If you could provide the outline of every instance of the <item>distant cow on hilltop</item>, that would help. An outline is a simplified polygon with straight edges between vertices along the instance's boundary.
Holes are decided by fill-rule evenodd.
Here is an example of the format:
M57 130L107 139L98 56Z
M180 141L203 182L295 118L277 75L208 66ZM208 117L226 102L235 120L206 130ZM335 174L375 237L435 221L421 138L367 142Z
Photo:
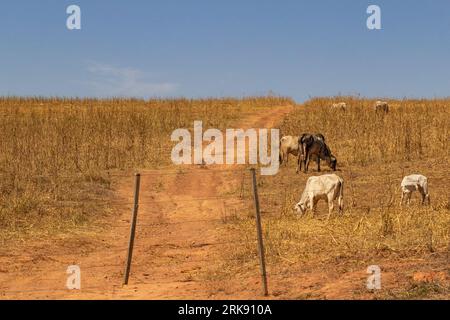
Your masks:
M346 111L347 109L347 104L345 102L342 102L338 103L333 103L330 109L334 111Z
M401 183L402 195L400 204L403 205L405 199L408 205L410 203L412 192L417 191L421 194L422 198L422 206L427 201L430 205L430 198L428 188L428 180L425 176L418 174L409 175L404 177Z
M374 104L374 109L376 113L382 113L387 114L389 111L389 106L387 102L383 101L376 101L375 106Z

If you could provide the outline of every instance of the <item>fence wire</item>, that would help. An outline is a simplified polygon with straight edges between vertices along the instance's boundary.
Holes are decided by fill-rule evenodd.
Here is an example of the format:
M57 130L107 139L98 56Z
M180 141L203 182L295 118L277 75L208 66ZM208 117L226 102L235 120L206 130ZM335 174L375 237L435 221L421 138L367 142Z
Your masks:
M166 175L233 173L241 174L242 182L237 194L191 198L190 199L176 198L181 195L170 196L173 199L152 199L139 202L140 209L138 216L136 244L134 248L135 255L139 253L135 260L138 264L132 266L132 270L140 270L144 268L149 268L149 275L154 268L164 268L168 271L179 270L184 263L191 264L185 268L209 265L212 262L240 264L246 263L257 264L257 243L256 234L250 239L239 240L209 241L194 243L154 243L143 245L139 243L142 228L150 228L205 223L224 223L238 219L248 219L248 214L242 217L224 214L220 219L216 217L201 219L184 219L180 221L167 221L167 217L153 217L151 213L159 212L157 207L154 212L150 211L144 207L159 204L168 204L193 203L205 201L223 201L225 206L227 201L233 201L233 205L240 204L252 204L253 196L249 186L250 178L248 170L244 169L205 169L197 168L193 172L191 167L189 172L169 170L157 170L140 174L141 177L152 177ZM83 274L84 270L96 272L100 269L114 269L116 279L123 274L125 263L125 258L128 249L124 241L124 247L105 247L100 250L108 252L109 257L120 257L120 261L97 264L83 265L84 257L92 256L96 251L83 251L68 253L38 253L25 253L13 254L9 252L3 252L0 256L0 261L12 259L25 265L15 267L11 273L16 274L24 272L36 274L61 273L61 278L39 278L38 281L60 281L67 277L66 270L67 266L78 263ZM254 247L254 255L245 258L216 256L196 257L192 252L184 254L179 253L172 256L158 256L158 259L167 261L166 265L152 264L151 252L146 256L145 252L161 249L172 249L189 250L202 248L210 246L237 246L245 245ZM42 204L46 207L55 208L73 207L77 205L84 206L91 204L116 208L135 205L130 199L106 201L92 199L81 204L76 201L53 204ZM166 281L162 279L151 278L140 275L141 271L136 275L132 271L131 279L135 282L131 285L159 285L183 282L219 283L223 280L200 279L176 280ZM28 290L9 290L2 286L0 281L0 296L15 294L40 293L50 294L67 293L77 294L77 290L42 288L32 288ZM81 292L86 293L113 295L128 292L136 292L137 289L123 288L118 284L109 289L113 292L104 292L105 286L81 288ZM272 197L286 198L281 192L260 192L259 197L263 204L261 212L265 214L279 214L279 210L263 209L273 201ZM108 228L112 230L118 229L125 236L130 228L130 221L123 221L123 224L115 224L93 225L92 228ZM82 174L76 175L37 175L31 177L36 179L53 177L64 178L90 178ZM62 267L40 268L28 264L42 262L48 264L58 264ZM115 173L105 172L110 177L121 177L134 178L131 173ZM371 182L351 181L351 188L363 187ZM183 288L182 292L172 292L176 294L187 294L191 292L206 292L206 290L190 290ZM287 274L280 272L267 272L269 279ZM260 288L249 290L244 288L238 292L260 293ZM389 208L393 205L378 205L377 208ZM357 205L350 207L367 209L367 206ZM147 294L146 290L139 289L139 294ZM154 222L146 220L150 217L159 220ZM175 214L169 219L178 219ZM390 184L397 180L391 179Z

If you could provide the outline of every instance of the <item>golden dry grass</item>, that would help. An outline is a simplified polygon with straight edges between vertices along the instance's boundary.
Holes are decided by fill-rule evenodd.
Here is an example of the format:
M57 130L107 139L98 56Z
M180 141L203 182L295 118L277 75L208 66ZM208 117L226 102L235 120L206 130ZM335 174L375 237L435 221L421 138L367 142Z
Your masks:
M277 176L259 177L265 246L269 273L275 279L280 272L291 281L310 272L323 275L321 286L339 286L339 278L355 270L363 270L373 263L393 271L395 277L385 284L383 290L368 297L383 298L448 298L450 286L448 281L437 284L439 290L425 290L422 284L413 283L412 277L415 272L426 271L449 273L450 227L449 137L450 119L450 100L417 100L389 101L392 110L386 115L376 115L372 108L374 101L343 97L331 99L314 99L299 107L284 120L281 126L282 135L299 135L305 132L321 132L338 160L338 173L345 181L344 195L345 207L343 216L332 216L330 220L326 221L327 205L320 201L315 218L309 210L306 216L298 216L292 208L298 202L308 177L317 174L315 162L311 164L309 174L295 174L296 159L291 155L288 167L282 167ZM224 252L224 256L241 259L244 270L254 270L256 258L254 213L251 206L228 225L237 238L242 239L243 244ZM415 193L411 207L400 207L400 182L405 174L421 173L429 177L432 205L423 207L419 203L419 195ZM355 280L347 289L340 293L340 297L367 298L363 280ZM329 106L337 101L346 101L349 109L345 112L330 111ZM318 289L312 293L314 297L326 297L332 290ZM231 265L222 269L232 274L238 271ZM294 290L284 292L286 298L292 298ZM322 162L322 172L329 173L330 169ZM273 288L284 279L271 280ZM251 193L249 181L244 194ZM409 289L415 292L408 295Z
M107 202L112 197L110 171L131 170L141 168L157 168L169 165L171 146L170 135L175 128L192 128L194 120L202 119L204 127L224 128L245 112L255 108L261 108L293 102L289 99L278 97L252 97L241 99L228 98L218 99L155 99L147 101L134 99L70 99L48 98L12 98L0 98L0 239L19 238L32 233L55 233L86 224L92 219L111 212Z
M337 156L339 163L365 165L373 163L395 162L426 159L444 159L449 156L450 131L450 100L389 100L390 110L387 116L376 114L373 109L375 100L368 100L349 97L338 97L334 98L319 98L313 99L298 107L297 111L290 115L281 126L282 134L300 134L306 132L319 132L325 135L333 153ZM330 109L331 104L337 101L345 101L348 107L346 112Z

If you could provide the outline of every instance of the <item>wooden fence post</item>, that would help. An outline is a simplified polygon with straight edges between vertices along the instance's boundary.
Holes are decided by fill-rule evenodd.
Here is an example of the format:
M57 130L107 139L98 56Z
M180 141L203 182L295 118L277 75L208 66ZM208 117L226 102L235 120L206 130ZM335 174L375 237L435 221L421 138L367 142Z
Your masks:
M254 194L255 209L256 223L258 243L258 251L262 281L263 285L263 292L264 296L268 296L268 290L266 270L265 263L265 256L263 240L262 231L260 212L259 200L257 188L256 174L256 170L257 169L253 168L249 170L251 170L252 176L253 196Z
M137 217L139 202L140 179L140 174L136 172L135 176L134 199L134 207L133 205L131 224L129 240L127 258L123 284L126 285L128 284L130 270L131 266L132 258L134 243L136 227Z

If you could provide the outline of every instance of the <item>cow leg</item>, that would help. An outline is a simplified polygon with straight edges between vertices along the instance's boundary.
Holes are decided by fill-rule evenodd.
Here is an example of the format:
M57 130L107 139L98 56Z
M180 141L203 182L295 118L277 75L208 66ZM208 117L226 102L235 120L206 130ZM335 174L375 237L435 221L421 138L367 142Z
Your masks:
M287 159L286 154L283 150L281 153L282 163L285 167L287 165L286 163Z
M297 160L297 168L296 173L299 173L301 170L301 166L303 159L302 160L302 156L303 155L299 154Z
M411 204L410 203L411 196L412 192L408 190L404 190L402 193L401 204L402 206L406 204L407 205Z
M425 205L426 195L423 188L421 187L419 187L419 191L421 195L422 199L422 200L421 204L424 205Z
M400 206L403 206L405 193L403 190L402 192L400 204Z
M303 172L306 173L308 169L307 170L306 164L308 160L308 153L304 153L306 154L303 154L303 160L302 158L303 166Z
M327 197L328 204L329 210L327 220L329 219L334 209L334 198L335 200L334 192L333 194L329 194ZM341 212L342 201L340 196L338 201L339 203L339 209Z
M307 173L307 161L309 157L309 151L307 147L308 146L302 145L302 154L304 169L303 168L304 173Z
M306 169L306 164L308 156L308 152L309 154L307 147L303 145L301 145L302 155L301 154L302 159L301 162L303 162L303 172L306 173L307 167ZM299 162L300 160L300 155L299 157Z
M311 201L310 202L311 210L314 218L316 216L316 212L318 199L317 199L313 197Z
M329 210L327 218L328 221L333 211L334 207L334 205L333 200L328 199L328 204Z
M320 169L320 158L321 157L317 156L317 164L318 172L322 171Z
M307 154L305 158L306 158L305 161L305 165L304 172L307 173L308 171L310 159L310 154Z
M407 204L409 207L411 200L412 192L408 192L407 195Z

